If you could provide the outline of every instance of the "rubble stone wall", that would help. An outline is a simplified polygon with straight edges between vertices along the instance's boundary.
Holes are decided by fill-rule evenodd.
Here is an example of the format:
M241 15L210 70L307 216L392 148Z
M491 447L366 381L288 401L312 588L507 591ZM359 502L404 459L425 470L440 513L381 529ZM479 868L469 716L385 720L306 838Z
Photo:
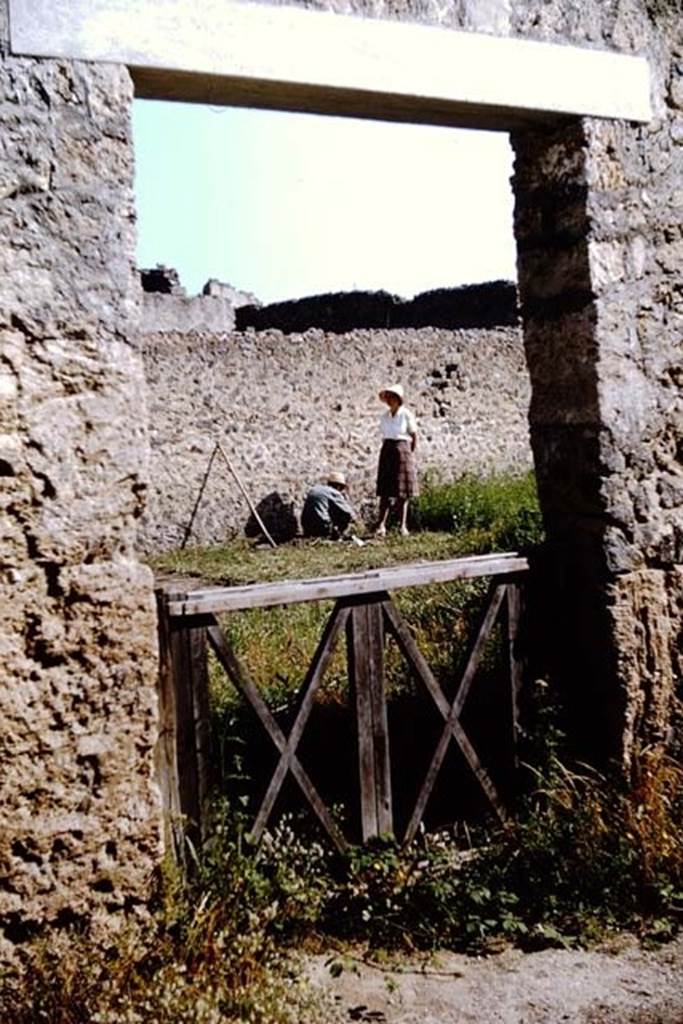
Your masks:
M155 618L151 574L136 558L134 538L146 491L148 463L145 392L141 360L135 344L139 288L133 267L135 245L130 114L133 88L126 69L60 61L7 58L7 9L1 0L0 13L0 609L0 960L46 925L58 927L102 919L143 905L148 896L150 872L160 857L160 805L153 777L153 750L157 731Z
M297 335L272 330L216 335L157 335L144 338L144 359L149 390L152 454L152 496L144 527L145 547L159 550L179 545L185 535L216 439L222 440L256 503L263 502L270 527L288 529L301 506L307 488L331 468L347 472L355 505L368 516L374 507L374 485L379 444L378 419L384 407L377 398L380 386L401 380L406 388L406 399L419 418L418 469L450 479L466 471L521 470L531 466L527 413L530 392L521 336L517 328L474 331L424 328L395 330L360 329L339 335L313 329ZM245 529L249 510L222 460L215 461L193 524L191 543L214 543Z

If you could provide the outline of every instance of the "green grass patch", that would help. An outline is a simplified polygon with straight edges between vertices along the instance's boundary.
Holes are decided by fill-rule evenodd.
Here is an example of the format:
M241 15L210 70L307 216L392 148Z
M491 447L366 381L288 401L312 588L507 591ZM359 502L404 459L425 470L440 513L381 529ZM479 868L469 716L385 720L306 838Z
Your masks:
M412 515L416 528L423 530L449 531L466 541L471 552L521 549L540 542L543 533L534 473L521 474L498 474L485 477L467 474L451 482L444 482L435 477L427 477L420 496L413 502Z
M346 541L338 542L299 539L273 549L264 544L237 538L223 545L180 549L156 556L150 564L160 576L179 575L218 585L235 585L287 579L299 579L374 569L402 563L446 559L490 551L520 550L541 542L542 530L534 474L502 474L483 478L467 475L449 484L427 476L420 496L411 502L412 535L404 538L391 531L382 541L360 531L366 543L362 548Z
M236 585L288 579L304 579L350 572L360 572L403 563L454 558L470 553L468 538L446 532L423 531L415 533L404 539L391 532L383 541L368 537L365 546L359 547L350 542L301 539L273 548L238 537L224 545L203 548L197 547L174 551L155 557L151 563L158 576L177 575L216 585Z

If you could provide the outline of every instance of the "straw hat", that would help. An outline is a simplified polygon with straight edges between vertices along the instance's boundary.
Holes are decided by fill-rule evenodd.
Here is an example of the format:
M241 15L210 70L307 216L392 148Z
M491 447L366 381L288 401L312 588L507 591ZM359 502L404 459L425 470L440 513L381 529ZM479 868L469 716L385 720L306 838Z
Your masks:
M399 398L400 401L403 402L404 396L404 390L402 384L394 384L382 388L379 393L379 398L383 401L385 394L392 394Z
M328 473L327 478L327 484L335 484L339 486L346 487L347 482L344 474L340 472L333 471Z

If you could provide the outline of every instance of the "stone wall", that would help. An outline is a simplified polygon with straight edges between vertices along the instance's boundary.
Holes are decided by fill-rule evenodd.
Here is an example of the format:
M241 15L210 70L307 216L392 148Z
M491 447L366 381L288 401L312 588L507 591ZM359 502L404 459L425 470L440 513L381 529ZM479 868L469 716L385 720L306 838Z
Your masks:
M595 42L650 55L655 117L647 127L589 120L551 131L521 133L515 137L515 228L526 347L532 380L531 435L549 538L546 584L555 594L557 628L548 627L552 670L564 683L574 711L574 735L590 756L615 756L627 764L638 745L666 740L677 686L681 697L683 517L683 125L683 20L678 3L552 4L513 3L513 22L520 31L548 39Z
M206 282L201 294L189 296L181 285L177 270L158 264L155 268L140 270L140 281L142 289L142 299L139 329L142 334L169 332L224 332L234 329L236 310L247 304L257 312L260 304L253 294L241 291L226 283L211 279Z
M217 296L199 295L195 296L154 294L145 292L142 296L142 304L140 330L143 334L158 333L217 332L233 330L235 324L235 312L231 303Z
M47 923L62 925L108 915L144 901L148 872L159 855L160 811L150 773L156 729L154 627L150 576L135 559L134 530L145 503L147 444L144 388L134 340L140 301L133 268L132 152L129 118L132 91L127 71L114 66L7 58L7 0L0 0L0 113L3 143L0 153L0 255L2 554L0 845L0 954ZM516 135L516 222L525 340L532 381L532 440L551 545L538 573L548 617L549 663L575 699L577 736L595 754L627 760L639 744L665 738L674 690L681 680L683 415L680 344L683 333L683 33L679 0L303 0L315 7L646 53L652 63L655 118L648 126L584 121ZM291 429L281 405L271 415ZM314 368L318 378L330 371L324 362Z
M307 489L329 469L342 469L348 473L354 503L368 516L374 508L374 482L379 444L377 422L383 408L376 395L381 385L401 380L407 389L407 400L420 419L419 464L421 474L431 470L448 479L467 470L522 469L531 465L527 416L529 387L520 332L516 328L470 331L425 328L398 330L361 329L335 335L313 329L298 335L272 330L222 335L156 335L145 339L144 358L150 397L153 495L144 527L145 546L156 549L177 546L184 538L216 438L222 440L257 504L263 502L271 528L287 531ZM213 543L244 529L249 510L221 460L213 465L194 524L191 543Z
M156 722L156 638L151 574L136 559L134 537L146 490L148 452L144 380L135 341L138 287L134 271L133 165L130 120L132 85L126 69L61 61L9 59L7 55L5 1L0 6L0 477L0 883L0 961L20 942L45 927L85 923L145 904L151 871L160 856L160 804L152 777Z

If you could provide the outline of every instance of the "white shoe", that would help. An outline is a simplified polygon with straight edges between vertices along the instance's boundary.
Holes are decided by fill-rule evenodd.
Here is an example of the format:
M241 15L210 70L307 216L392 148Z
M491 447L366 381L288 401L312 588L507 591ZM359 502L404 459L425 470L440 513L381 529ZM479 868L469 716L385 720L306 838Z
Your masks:
M401 536L405 536L403 537L409 536L409 530L406 525L402 525L400 528L400 532Z

